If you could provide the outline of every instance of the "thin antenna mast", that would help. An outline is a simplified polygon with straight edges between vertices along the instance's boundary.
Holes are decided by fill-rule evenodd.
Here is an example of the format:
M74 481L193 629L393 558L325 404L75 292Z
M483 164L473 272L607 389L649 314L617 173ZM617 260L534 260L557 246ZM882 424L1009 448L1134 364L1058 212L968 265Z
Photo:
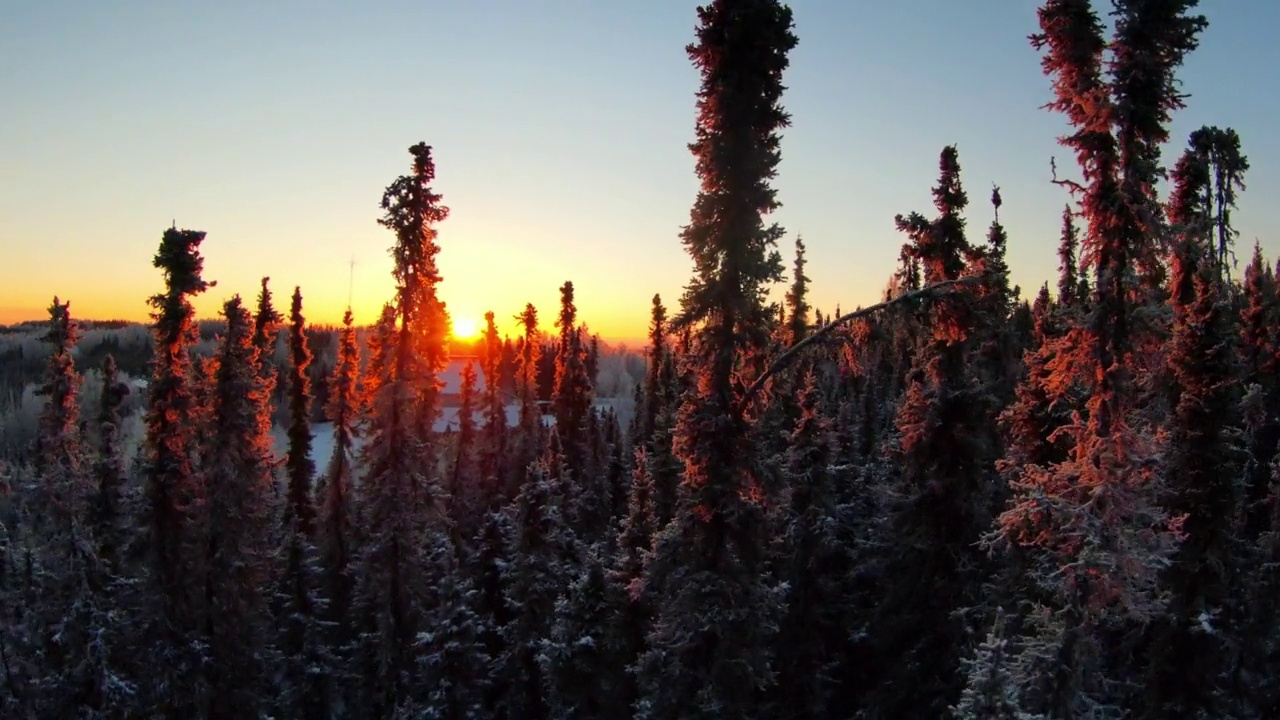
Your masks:
M352 306L354 279L354 273L355 259L353 255L349 262L349 289L347 310L350 310Z

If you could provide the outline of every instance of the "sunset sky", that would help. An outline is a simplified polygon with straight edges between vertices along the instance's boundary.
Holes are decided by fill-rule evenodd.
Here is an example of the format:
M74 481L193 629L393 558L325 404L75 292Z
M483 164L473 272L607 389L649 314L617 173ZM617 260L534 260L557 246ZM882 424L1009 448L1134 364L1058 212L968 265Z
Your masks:
M674 307L692 266L677 237L698 188L689 151L698 78L684 52L696 22L693 0L515 0L352 2L87 2L16 0L0 8L0 322L38 318L56 293L81 317L146 319L145 298L162 287L150 260L167 226L205 230L206 278L219 282L196 306L207 317L233 292L252 297L261 276L269 274L281 303L299 283L312 321L337 322L348 299L348 262L355 258L353 309L364 324L391 295L389 232L376 224L382 188L409 168L408 147L420 139L434 146L440 191L453 216L440 227L442 294L454 316L478 319L491 308L506 332L526 300L535 304L549 329L563 281L575 282L581 318L608 338L643 337L651 296L659 291ZM970 239L980 239L992 217L987 200L992 182L1002 187L1012 273L1027 295L1054 273L1056 237L1065 193L1048 182L1050 155L1065 169L1075 164L1054 141L1063 123L1040 108L1050 88L1028 43L1039 0L792 0L798 38L783 102L794 120L783 141L779 187L788 261L796 232L808 244L814 305L827 311L876 301L904 239L892 227L895 212L928 211L939 149L956 142L970 199ZM1280 49L1274 41L1280 10L1276 0L1203 0L1210 26L1182 73L1190 106L1175 119L1170 163L1192 129L1208 123L1237 128L1252 166L1237 218L1243 260L1256 238L1272 258L1280 251L1280 216L1273 207L1280 191Z

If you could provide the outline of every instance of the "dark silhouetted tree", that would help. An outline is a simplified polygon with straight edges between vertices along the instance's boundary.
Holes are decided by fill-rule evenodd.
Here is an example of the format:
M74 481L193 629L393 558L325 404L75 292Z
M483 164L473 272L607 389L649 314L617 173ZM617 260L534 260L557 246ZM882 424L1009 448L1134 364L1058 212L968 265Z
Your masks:
M769 657L770 637L777 618L777 595L765 574L763 487L742 397L742 379L760 371L771 330L771 312L764 302L765 285L781 280L783 263L775 247L784 230L764 220L779 204L770 183L780 161L780 131L790 120L779 104L787 55L796 43L790 9L774 0L715 0L698 9L697 41L686 49L702 77L693 152L702 186L681 237L696 269L686 289L679 324L692 330L687 364L696 382L680 411L675 446L686 467L679 508L660 539L654 566L663 586L649 648L641 664L644 690L637 714L653 720L693 716L746 717L758 711L762 691L774 680Z

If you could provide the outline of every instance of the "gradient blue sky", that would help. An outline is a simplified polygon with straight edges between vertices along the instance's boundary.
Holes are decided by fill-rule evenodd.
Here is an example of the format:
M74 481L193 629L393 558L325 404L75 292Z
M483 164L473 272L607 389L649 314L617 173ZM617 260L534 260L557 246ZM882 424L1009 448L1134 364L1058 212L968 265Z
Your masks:
M368 322L391 295L389 233L375 223L382 188L408 168L407 146L422 139L436 147L439 190L454 213L441 228L442 293L454 315L477 318L492 308L506 331L525 301L534 301L549 326L563 280L575 281L581 315L594 329L616 339L641 337L654 291L674 305L692 267L677 237L698 188L686 144L692 136L697 75L683 52L697 21L692 0L513 0L349 2L119 2L7 0L0 10L0 322L39 317L55 292L80 316L146 318L145 298L162 286L150 259L168 224L205 230L206 277L220 282L197 306L208 316L234 291L251 297L266 274L282 299L300 283L313 320L334 323L348 300L348 259L356 258L354 304L359 322ZM779 222L806 242L816 305L826 311L874 301L892 272L902 239L893 229L894 213L928 209L940 147L956 142L971 198L970 235L979 238L990 221L989 188L1001 184L1014 280L1030 292L1055 272L1054 250L1064 192L1048 183L1048 157L1072 165L1054 138L1064 128L1058 117L1040 109L1050 90L1025 36L1034 31L1037 0L792 0L798 38L783 100L794 120L783 141ZM1235 127L1253 164L1238 215L1243 257L1257 238L1270 256L1280 249L1280 216L1272 207L1279 188L1279 1L1203 0L1211 25L1181 74L1191 98L1174 123L1170 159L1202 123Z

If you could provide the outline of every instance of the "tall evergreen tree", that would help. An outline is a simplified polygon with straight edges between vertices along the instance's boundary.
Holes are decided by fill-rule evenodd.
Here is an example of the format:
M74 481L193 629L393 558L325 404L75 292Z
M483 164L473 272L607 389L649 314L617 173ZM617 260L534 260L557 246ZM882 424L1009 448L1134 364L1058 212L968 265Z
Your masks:
M576 318L577 310L574 300L574 288L572 282L566 281L560 289L561 307L557 325L561 331L556 355L555 380L552 397L552 404L556 420L557 431L564 446L569 469L580 483L588 481L583 475L586 465L588 415L591 411L592 396L591 383L586 371L586 356Z
M509 562L504 569L502 580L505 602L512 614L502 629L503 648L496 659L494 681L503 690L502 707L506 718L536 720L549 717L543 671L538 658L550 630L562 578L569 569L564 565L570 536L561 510L568 499L556 494L556 476L560 459L550 454L529 465L525 482L512 507L513 526L508 549Z
M90 470L80 432L79 394L81 379L74 366L73 351L80 334L70 314L69 305L55 298L49 309L50 321L42 340L52 346L43 380L36 393L46 401L38 420L35 484L22 503L28 544L25 559L26 611L21 618L32 644L26 648L31 654L33 717L121 717L129 710L133 684L128 676L123 642L128 628L113 603L114 578L106 572L92 534Z
M252 320L237 295L223 305L228 330L220 348L214 403L214 436L209 439L208 466L204 470L207 486L204 513L205 576L202 641L207 644L208 717L253 717L264 711L265 671L271 662L271 642L265 641L267 624L267 584L271 572L270 523L273 466L270 427L261 408L269 403L259 371L258 348L254 345Z
M806 265L805 248L803 240L798 236L795 243L795 257L792 284L786 296L787 318L787 342L793 345L803 339L808 331L808 325L811 308L807 300L809 279L804 273Z
M309 369L313 358L307 342L305 319L302 313L302 297L300 289L296 287L291 302L289 336L289 365L288 404L289 408L288 447L286 466L288 482L288 500L285 517L286 525L295 525L304 538L311 540L315 535L315 511L312 502L312 483L315 473L315 465L312 455L313 435L310 422L312 397Z
M657 566L665 589L642 668L645 689L638 713L644 718L747 717L757 712L761 691L772 682L768 648L777 613L776 594L764 576L762 486L738 379L760 371L770 331L770 314L763 300L767 284L781 280L782 262L775 246L784 231L764 218L780 205L770 184L780 161L780 131L790 120L779 104L787 55L796 43L790 9L775 0L715 0L699 8L698 40L686 50L702 75L695 142L691 145L702 187L681 238L694 261L695 273L683 296L680 324L693 330L689 366L697 382L681 409L675 447L686 468L679 510L659 542Z
M374 357L385 363L372 405L364 453L367 470L363 482L361 522L366 530L357 594L364 624L362 646L364 667L362 711L373 717L390 712L415 695L412 679L417 667L416 640L424 621L422 601L435 573L427 557L427 532L441 522L435 473L436 451L431 429L438 412L439 372L446 360L447 317L435 291L441 278L434 260L439 250L436 225L448 218L448 210L430 186L436 175L430 147L420 143L411 147L412 173L398 178L383 192L381 224L396 233L392 253L397 291L394 313L399 322L392 349Z
M109 572L117 572L126 543L125 526L124 487L126 480L121 442L121 408L129 392L128 386L121 381L113 355L109 354L104 358L97 420L98 432L97 460L95 469L97 484L93 505L92 525L102 561Z
M311 406L312 400L309 372L312 356L308 343L300 288L296 287L290 304L288 396L289 420L286 465L288 489L284 515L285 567L279 591L284 671L285 678L281 688L281 704L303 718L313 720L328 717L328 702L323 681L326 663L322 650L316 545L316 516L312 488L315 466L312 454Z
M452 523L459 530L455 534L456 539L471 538L479 528L475 523L479 509L483 507L483 489L477 486L475 468L476 429L474 416L477 409L477 376L474 363L468 361L463 368L458 411L458 430L453 460L450 467L447 494L449 498L449 516Z
M1074 213L1068 204L1063 211L1060 243L1058 251L1059 263L1059 275L1057 287L1057 301L1064 306L1071 306L1086 299L1080 295L1081 275L1078 268L1079 232L1074 220Z
M202 587L197 568L188 564L198 556L191 514L204 493L192 462L198 441L190 419L194 410L191 361L188 351L197 334L191 298L205 291L211 285L202 278L203 259L199 251L205 232L171 228L164 233L153 264L163 272L167 290L149 299L154 310L154 361L146 414L147 444L145 479L148 513L147 549L150 567L146 577L157 585L152 595L160 605L152 617L153 650L156 672L151 675L148 695L158 715L174 720L195 716L194 662L185 639L199 628L195 602Z
M877 630L885 657L900 657L900 662L880 664L893 673L873 696L876 709L887 716L938 716L959 698L959 661L965 652L965 630L954 613L977 603L984 576L982 558L975 544L989 528L994 509L992 486L995 453L986 430L993 423L979 384L967 365L974 333L979 327L978 306L969 292L960 292L940 300L929 310L928 333L917 346L905 395L897 413L900 478L899 498L889 506L892 544L897 548ZM929 220L918 214L898 218L898 227L912 238L909 252L920 261L925 286L960 279L971 251L962 215L967 204L955 146L943 149L939 163L939 180L933 191L938 218Z
M318 544L322 577L321 585L326 604L323 615L330 630L328 645L332 652L345 652L351 643L352 562L356 551L355 505L353 495L353 483L356 473L355 444L359 434L357 424L361 405L359 388L360 350L350 309L344 313L343 327L340 333L337 361L329 381L329 398L324 414L333 426L334 448L316 498L319 507ZM332 702L346 694L340 666L331 676L334 686L325 696Z
M503 383L502 368L503 348L495 322L494 314L491 310L485 314L486 325L481 346L481 368L484 379L484 438L481 470L486 506L493 510L500 500L505 500L505 485L502 481L506 474L505 465L507 446L507 419L502 387Z
M834 690L843 682L838 666L847 650L850 596L847 583L851 573L848 554L837 531L840 522L832 468L831 426L820 413L820 393L813 371L805 374L799 400L801 415L789 438L788 464L789 508L781 539L784 547L780 570L787 585L786 607L780 622L776 658L780 681L772 703L774 717L827 717L838 711Z
M1083 244L1095 270L1094 299L1087 321L1067 336L1072 355L1066 373L1088 386L1087 418L1068 426L1073 452L1064 462L1049 466L1027 466L1014 482L1014 500L1001 518L1002 536L1033 552L1038 563L1031 576L1053 594L1053 613L1025 646L1025 653L1057 654L1057 659L1034 684L1036 692L1022 694L1029 707L1057 717L1112 713L1130 702L1120 678L1127 673L1113 628L1144 624L1163 611L1155 587L1177 537L1166 513L1157 505L1160 478L1153 472L1153 449L1135 407L1134 350L1152 342L1151 334L1135 323L1134 303L1151 303L1159 281L1157 242L1164 219L1152 192L1160 170L1159 153L1170 111L1182 105L1175 88L1174 74L1203 24L1203 18L1187 15L1195 0L1163 2L1116 0L1116 34L1110 45L1110 83L1103 78L1105 42L1102 22L1086 0L1048 0L1038 13L1042 32L1032 37L1033 46L1047 51L1041 65L1054 80L1055 99L1049 107L1065 114L1074 131L1060 142L1075 151L1084 182L1074 183L1089 230Z

